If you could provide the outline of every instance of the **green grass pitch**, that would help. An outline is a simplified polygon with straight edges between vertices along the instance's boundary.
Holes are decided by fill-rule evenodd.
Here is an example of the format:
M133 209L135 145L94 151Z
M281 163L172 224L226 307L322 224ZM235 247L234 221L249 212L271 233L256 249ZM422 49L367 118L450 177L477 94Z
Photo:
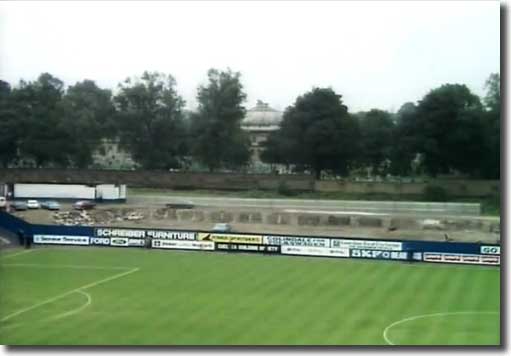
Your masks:
M361 260L255 255L114 248L83 248L72 247L1 251L0 258L0 343L8 345L390 345L500 345L500 272L498 268L490 267L417 264Z

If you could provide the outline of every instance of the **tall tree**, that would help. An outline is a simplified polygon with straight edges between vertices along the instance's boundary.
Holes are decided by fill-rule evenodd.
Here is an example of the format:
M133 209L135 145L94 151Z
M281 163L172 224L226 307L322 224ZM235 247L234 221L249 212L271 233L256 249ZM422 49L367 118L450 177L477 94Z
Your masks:
M64 91L64 85L62 81L48 73L42 73L35 82L28 82L21 81L18 87L15 88L12 93L14 104L18 113L22 118L19 128L23 133L23 138L20 143L20 151L22 156L34 160L37 167L44 167L50 165L58 167L65 167L69 164L68 160L66 147L69 141L64 130L60 124L62 115L58 107Z
M500 124L501 108L500 85L500 74L496 73L492 73L489 77L485 84L486 89L487 91L484 100L486 110L484 123L485 131L485 135L487 139L486 150L486 158L483 163L483 175L485 178L500 179Z
M182 113L185 101L178 94L175 88L176 84L175 80L171 75L155 72L144 72L140 78L129 78L119 85L119 93L114 99L117 106L116 124L120 138L121 146L131 153L134 159L146 169L166 169L179 167L181 158L185 153L184 139L185 135L182 120Z
M241 128L241 121L244 117L246 111L243 103L246 98L240 79L240 72L222 71L211 68L208 72L208 84L199 87L197 97L199 105L197 113L192 116L191 131L194 138L192 150L193 156L200 162L208 167L210 171L223 167L230 168L238 168L246 164L250 158L250 144L248 136Z
M0 80L0 167L5 168L16 159L19 141L21 137L21 133L19 129L19 124L21 119L13 104L12 92L9 83Z
M68 152L70 160L74 166L85 168L92 163L92 153L99 143L101 138L113 136L112 120L115 110L111 99L112 95L110 90L102 89L97 86L94 81L87 80L74 84L76 85L69 87L61 102L61 106L63 117L61 124L69 139L69 145Z
M487 92L485 97L484 102L488 110L500 113L501 104L500 85L500 73L491 73L485 84Z
M428 173L435 175L439 173L447 173L454 169L475 176L481 173L481 163L484 158L484 132L482 118L482 105L479 98L471 92L465 85L453 84L446 84L429 92L420 102L417 109L417 123L416 130L418 141L421 151L424 155L424 165Z
M404 104L403 104L397 113L397 120L392 144L391 145L391 173L398 175L407 175L411 173L412 169L412 162L416 157L420 150L418 145L417 138L418 133L416 128L417 124L417 106L413 103L409 102Z
M384 170L383 166L385 161L391 158L395 124L389 112L373 109L368 112L362 114L360 118L361 146L361 162L365 165L372 168L372 172L376 174L383 174Z
M359 150L359 129L357 121L349 114L346 106L342 104L341 95L336 94L331 88L314 88L314 89L297 98L294 104L285 110L280 129L271 134L266 145L262 158L269 163L282 163L299 165L311 169L318 180L321 176L321 171L328 170L338 174L347 174L356 157Z

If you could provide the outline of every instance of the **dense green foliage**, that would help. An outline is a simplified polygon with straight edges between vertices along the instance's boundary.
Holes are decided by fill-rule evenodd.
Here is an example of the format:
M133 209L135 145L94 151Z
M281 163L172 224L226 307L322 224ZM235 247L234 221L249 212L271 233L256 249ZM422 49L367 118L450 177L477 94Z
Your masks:
M245 115L245 109L242 105L246 97L240 79L240 73L234 73L230 70L222 71L211 69L208 73L208 84L199 87L197 97L199 105L198 110L191 118L191 134L193 138L192 155L201 163L208 167L210 171L220 168L232 168L236 169L248 163L250 156L250 144L248 136L241 128L241 122Z
M0 81L0 167L6 167L16 159L18 148L18 142L21 137L20 128L20 121L14 106L11 87L6 81Z
M251 157L249 136L240 127L246 112L244 105L246 95L238 72L210 69L207 84L199 86L197 94L198 108L186 116L184 110L184 101L177 91L176 82L170 74L144 72L140 78L127 78L114 92L98 87L94 81L84 80L66 88L62 81L48 73L43 73L33 82L21 81L15 86L0 80L0 167L92 167L94 153L104 138L119 142L139 166L148 169L190 168L191 163L213 170L238 170L246 168ZM280 128L269 136L260 158L267 163L282 164L297 171L308 171L319 177L324 173L330 176L345 176L356 172L372 176L401 175L430 175L458 173L475 178L500 179L500 74L491 74L486 83L486 95L481 99L462 84L446 84L432 90L416 103L406 103L394 114L376 108L366 112L350 113L339 94L328 88L314 88L300 96L285 110Z
M483 175L484 177L500 179L500 129L501 109L500 86L500 75L493 73L486 82L487 94L484 100L486 107L486 113L484 129L485 145L485 155L483 165Z
M358 124L354 118L348 114L348 110L341 100L341 96L336 94L331 88L316 88L297 98L294 104L285 110L280 129L269 136L266 152L262 154L262 159L268 162L274 162L300 165L313 171L318 179L324 169L343 175L348 174L350 167L354 164L359 146L360 136Z
M396 125L394 129L393 141L390 158L391 162L391 166L390 169L393 174L401 176L420 173L417 169L417 165L412 165L415 159L417 154L420 150L416 142L415 120L417 113L417 106L413 103L408 103L402 104L402 106L398 111Z
M380 110L374 109L366 113L361 113L359 117L361 137L361 143L359 164L372 168L372 174L384 176L388 173L394 145L395 124L390 113Z
M444 188L440 186L429 185L425 187L424 192L424 200L428 201L437 202L445 202L448 200L448 196L447 192Z
M185 135L182 113L184 101L177 93L175 89L176 82L173 77L158 73L144 72L141 78L127 79L119 86L120 92L115 96L114 100L117 106L116 124L121 141L121 145L131 153L133 158L146 169L163 169L176 168L180 166L180 159L186 154Z
M36 167L42 167L50 165L60 167L69 165L69 158L67 154L68 137L62 125L62 114L59 107L64 91L64 83L60 80L45 72L35 82L21 82L19 86L12 90L11 107L16 116L15 120L18 131L16 143L16 149L23 153L23 156L34 161Z
M449 173L452 168L461 172L476 175L484 157L483 108L479 98L471 93L465 85L444 85L427 94L420 102L417 108L417 114L415 121L416 138L420 151L424 156L424 164L426 171L434 176L440 173Z
M471 92L465 85L453 84L446 84L430 91L418 104L408 103L402 106L398 113L398 119L396 128L394 149L390 156L392 164L391 169L395 174L410 174L414 169L414 165L409 163L415 161L415 169L419 164L422 171L432 176L456 172L479 178L500 179L500 75L492 74L487 82L487 95L484 100L486 105L482 104L480 98Z
M500 270L492 267L460 266L338 259L189 252L116 248L83 248L37 249L29 253L10 257L0 256L2 295L0 302L0 319L9 318L0 325L0 342L5 345L387 345L382 333L395 344L452 345L496 345L500 343ZM388 327L397 321L420 315L459 311L472 313L415 320ZM135 267L138 271L116 278L121 273L128 272ZM68 293L88 285L82 292ZM21 310L27 310L10 317Z
M92 164L92 158L93 152L99 145L98 137L113 137L113 124L111 121L115 111L114 107L111 100L112 95L110 90L102 89L97 86L93 81L86 80L69 87L66 94L62 99L60 105L62 109L62 126L67 134L68 144L67 151L74 165L81 168L85 168Z
M354 168L369 169L373 175L384 176L389 173L400 175L426 174L432 176L440 174L460 173L476 178L500 179L500 76L493 73L487 81L487 95L484 99L485 104L463 84L446 84L432 90L416 104L405 103L395 115L376 109L366 112L349 114L346 108L343 114L335 111L334 100L328 102L319 98L318 93L330 92L331 97L339 96L330 89L315 89L298 98L294 106L288 107L279 131L271 134L261 158L268 163L291 164L314 171L318 177L321 170L328 170L330 174L345 175Z

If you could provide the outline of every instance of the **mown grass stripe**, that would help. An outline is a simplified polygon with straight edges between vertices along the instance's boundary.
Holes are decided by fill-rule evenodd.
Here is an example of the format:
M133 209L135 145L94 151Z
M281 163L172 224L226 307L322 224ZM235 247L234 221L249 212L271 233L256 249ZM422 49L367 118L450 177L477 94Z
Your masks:
M155 345L246 344L255 345L328 344L385 345L382 333L384 328L394 321L412 316L458 308L477 311L483 301L499 310L499 269L473 268L430 264L425 268L393 262L289 256L266 256L157 250L81 248L55 252L44 252L24 257L22 262L47 264L106 265L128 266L136 263L140 271L89 290L94 302L79 313L51 323L51 331L36 323L28 323L13 331L1 330L0 341L5 344L60 344L125 345L134 344ZM56 273L37 275L38 271L20 267L19 276L8 275L9 288L4 298L17 301L20 292L34 285L40 295L57 288ZM461 331L470 336L469 344L493 342L492 334L499 332L498 319L487 318L479 327ZM419 340L429 325L419 322L390 330L397 340ZM70 269L66 274L65 282L69 285L73 275L85 281L102 279L107 271ZM446 339L442 337L456 323L438 322L438 327L442 329L430 335L429 341L434 344ZM3 305L0 299L0 307L5 315L14 310L13 304ZM63 313L58 304L51 304L51 314ZM457 330L457 335L446 335L452 340L464 340ZM43 283L47 276L51 284ZM10 273L6 267L2 273Z

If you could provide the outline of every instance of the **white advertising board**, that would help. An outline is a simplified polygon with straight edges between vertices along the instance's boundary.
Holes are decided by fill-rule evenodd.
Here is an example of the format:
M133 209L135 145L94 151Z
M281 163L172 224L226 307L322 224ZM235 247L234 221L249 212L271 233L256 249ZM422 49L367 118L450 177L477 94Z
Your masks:
M330 247L330 239L324 238L307 237L291 236L278 236L264 235L263 238L263 244L270 245L292 246L315 247Z
M428 262L449 263L478 264L476 265L500 265L500 256L496 255L487 255L465 254L446 253L428 252L423 252L423 260Z
M371 240L362 240L340 239L331 239L331 243L330 247L335 248L360 249L366 249L388 251L402 251L402 242L385 241Z
M214 250L215 246L215 243L211 241L196 241L176 240L154 239L152 242L152 248L177 249L205 250Z
M341 257L349 257L349 249L343 248L334 248L314 247L292 246L287 246L285 245L281 247L281 254L300 255L320 256Z
M52 235L33 235L33 242L37 244L59 244L80 245L89 245L89 236L74 236Z

